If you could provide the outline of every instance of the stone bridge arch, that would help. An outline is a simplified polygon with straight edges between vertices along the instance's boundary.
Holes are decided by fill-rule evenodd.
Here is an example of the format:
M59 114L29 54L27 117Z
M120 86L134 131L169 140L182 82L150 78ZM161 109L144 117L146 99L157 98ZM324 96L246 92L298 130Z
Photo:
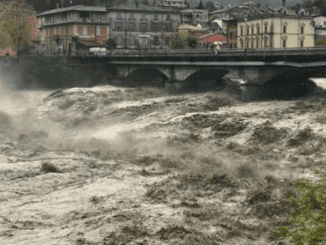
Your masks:
M169 79L169 77L159 69L158 69L154 67L142 66L140 67L130 67L126 76L125 77L125 84L129 86L153 86L162 87L164 86L164 82Z

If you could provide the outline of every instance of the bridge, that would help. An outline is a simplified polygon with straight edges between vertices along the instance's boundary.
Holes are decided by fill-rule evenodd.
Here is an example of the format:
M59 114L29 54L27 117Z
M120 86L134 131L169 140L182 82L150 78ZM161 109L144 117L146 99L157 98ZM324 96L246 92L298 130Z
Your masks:
M302 89L302 84L306 83L309 78L325 72L326 64L326 48L315 48L301 48L295 49L291 48L277 49L246 50L230 49L221 50L216 53L212 50L118 50L102 52L74 51L61 56L56 53L44 52L40 53L34 52L25 56L25 59L36 57L53 58L67 66L84 66L97 67L101 66L110 71L110 75L118 79L127 80L137 80L138 78L147 77L151 80L159 81L165 81L166 87L178 89L177 88L193 81L200 83L204 80L213 79L220 82L223 77L241 79L246 82L242 85L242 100L247 101L254 100L262 98L273 89L273 93L293 94Z

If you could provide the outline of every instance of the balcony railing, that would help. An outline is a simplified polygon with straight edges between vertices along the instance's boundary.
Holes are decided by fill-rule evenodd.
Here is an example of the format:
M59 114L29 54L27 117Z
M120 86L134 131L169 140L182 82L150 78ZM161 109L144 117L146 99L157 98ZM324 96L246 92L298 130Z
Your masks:
M105 20L96 18L64 18L66 19L61 19L45 21L42 21L42 26L53 25L57 24L61 24L73 22L84 23L94 23L105 24L109 23L109 20Z

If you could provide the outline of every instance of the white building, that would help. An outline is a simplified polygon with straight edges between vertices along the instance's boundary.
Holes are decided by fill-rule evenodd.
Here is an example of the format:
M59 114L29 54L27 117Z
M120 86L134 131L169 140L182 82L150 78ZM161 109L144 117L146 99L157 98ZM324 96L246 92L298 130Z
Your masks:
M322 40L326 40L326 17L319 15L321 16L317 16L313 17L313 21L315 28L315 35L316 45L320 45L322 44Z

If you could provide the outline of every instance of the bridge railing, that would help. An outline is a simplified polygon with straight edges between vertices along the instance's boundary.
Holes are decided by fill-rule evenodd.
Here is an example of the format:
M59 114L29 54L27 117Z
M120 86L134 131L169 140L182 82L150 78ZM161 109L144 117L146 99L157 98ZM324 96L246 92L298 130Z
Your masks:
M322 47L307 47L303 48L275 48L253 49L235 49L227 48L219 50L203 49L179 50L175 50L171 49L167 50L118 50L96 51L91 52L86 50L69 51L47 50L31 50L29 55L61 56L71 56L86 57L95 56L118 57L151 57L170 56L185 57L190 56L192 57L203 56L258 56L291 55L291 54L295 55L320 54L326 54L326 48Z

